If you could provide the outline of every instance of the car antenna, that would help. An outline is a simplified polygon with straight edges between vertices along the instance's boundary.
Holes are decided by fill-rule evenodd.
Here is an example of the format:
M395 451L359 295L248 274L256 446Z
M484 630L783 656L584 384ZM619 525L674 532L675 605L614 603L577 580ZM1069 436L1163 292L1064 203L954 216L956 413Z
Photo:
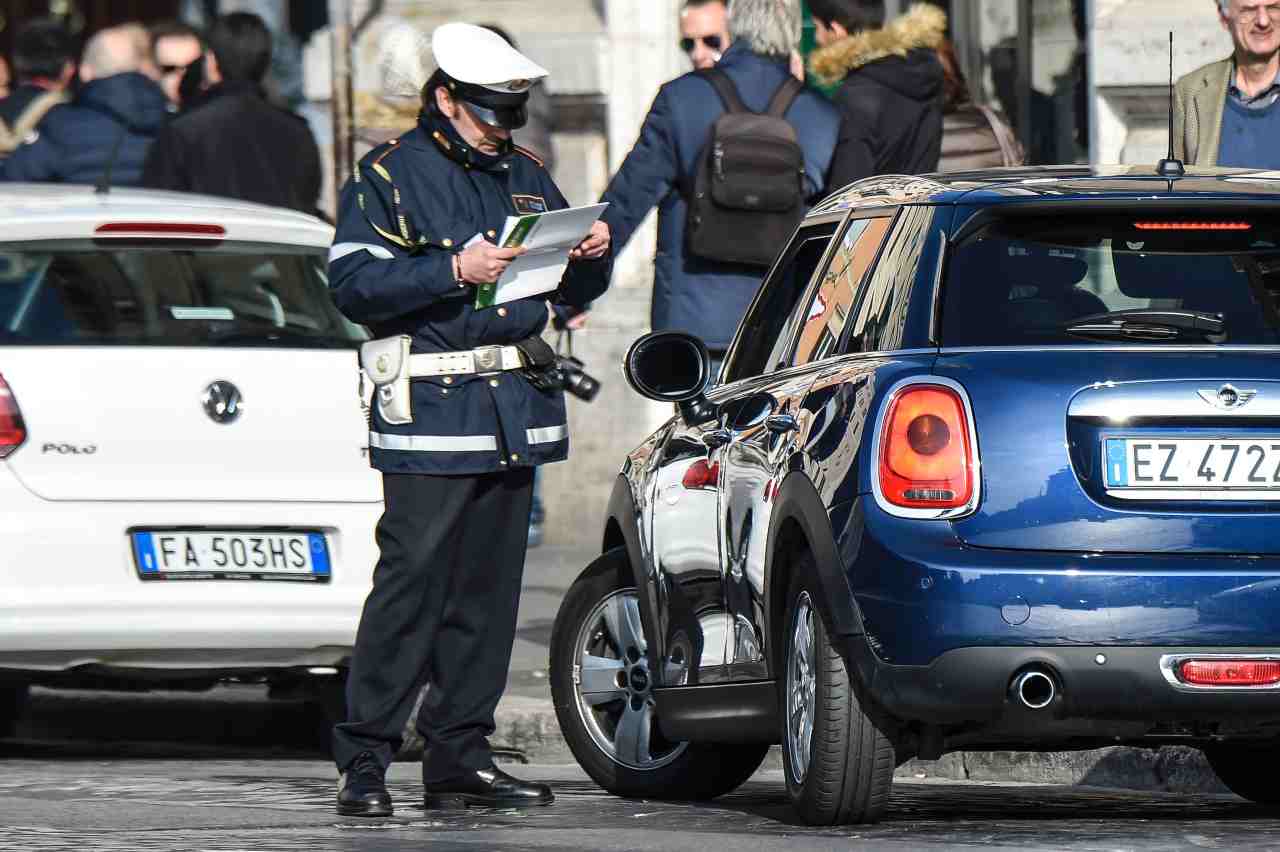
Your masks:
M1174 91L1173 60L1173 32L1169 31L1169 94L1168 117L1168 153L1166 158L1159 161L1155 171L1161 176L1168 178L1178 178L1184 176L1186 172L1184 163L1175 157L1174 136Z
M111 187L111 178L113 167L119 155L122 145L128 132L127 124L119 133L112 148L101 178L95 186L95 194L102 195L109 194Z

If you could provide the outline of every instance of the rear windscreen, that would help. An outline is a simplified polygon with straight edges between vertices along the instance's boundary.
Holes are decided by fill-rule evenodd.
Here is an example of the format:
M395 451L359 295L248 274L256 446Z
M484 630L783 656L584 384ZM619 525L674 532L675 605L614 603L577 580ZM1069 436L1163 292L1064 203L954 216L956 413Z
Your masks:
M367 336L338 313L328 294L325 251L316 248L239 243L196 245L94 243L90 241L61 241L44 243L0 244L0 345L92 345L235 346L349 348Z
M1088 215L1010 219L987 225L952 249L944 278L940 342L947 346L1013 346L1053 344L1280 344L1280 222L1248 216L1196 214L1178 215Z

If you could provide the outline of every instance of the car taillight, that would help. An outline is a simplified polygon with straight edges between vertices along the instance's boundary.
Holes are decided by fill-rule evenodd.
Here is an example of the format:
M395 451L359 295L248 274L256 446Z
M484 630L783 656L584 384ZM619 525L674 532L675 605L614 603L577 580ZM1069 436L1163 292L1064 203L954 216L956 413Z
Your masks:
M906 509L945 510L966 507L975 496L976 480L976 454L964 401L957 390L940 384L921 383L909 385L896 392L887 406L881 430L877 475L880 493L889 504Z
M1179 675L1185 683L1201 686L1272 686L1280 683L1280 661L1238 660L1199 660L1191 659L1183 662L1180 667Z
M698 459L687 469L682 481L683 488L690 490L716 489L718 483L719 469L719 464L710 464L704 459Z
M6 458L26 440L27 434L24 422L16 400L4 378L0 375L0 459Z

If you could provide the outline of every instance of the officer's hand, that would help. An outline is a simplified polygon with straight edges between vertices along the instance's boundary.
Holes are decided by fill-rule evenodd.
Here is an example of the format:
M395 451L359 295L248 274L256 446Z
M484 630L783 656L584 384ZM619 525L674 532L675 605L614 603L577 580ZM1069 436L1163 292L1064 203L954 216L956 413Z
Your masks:
M463 281L473 284L483 284L497 281L512 261L526 251L523 247L511 248L501 248L486 241L479 241L460 254L460 269Z
M569 255L570 259L598 259L607 253L611 244L611 235L608 225L600 221L596 221L592 226L589 234L580 244L570 251Z

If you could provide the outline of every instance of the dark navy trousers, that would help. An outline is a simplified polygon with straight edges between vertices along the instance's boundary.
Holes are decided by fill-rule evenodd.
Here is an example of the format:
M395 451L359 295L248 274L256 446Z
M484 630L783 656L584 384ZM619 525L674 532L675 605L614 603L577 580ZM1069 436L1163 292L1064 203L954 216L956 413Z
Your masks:
M385 511L375 531L381 554L361 617L347 683L347 721L334 729L334 759L342 770L362 751L371 751L388 767L401 744L402 732L423 683L431 684L416 723L426 742L423 771L425 783L441 782L492 764L487 737L495 731L494 712L505 687L512 650L527 540L534 471L532 467L497 473L462 476L384 474Z

